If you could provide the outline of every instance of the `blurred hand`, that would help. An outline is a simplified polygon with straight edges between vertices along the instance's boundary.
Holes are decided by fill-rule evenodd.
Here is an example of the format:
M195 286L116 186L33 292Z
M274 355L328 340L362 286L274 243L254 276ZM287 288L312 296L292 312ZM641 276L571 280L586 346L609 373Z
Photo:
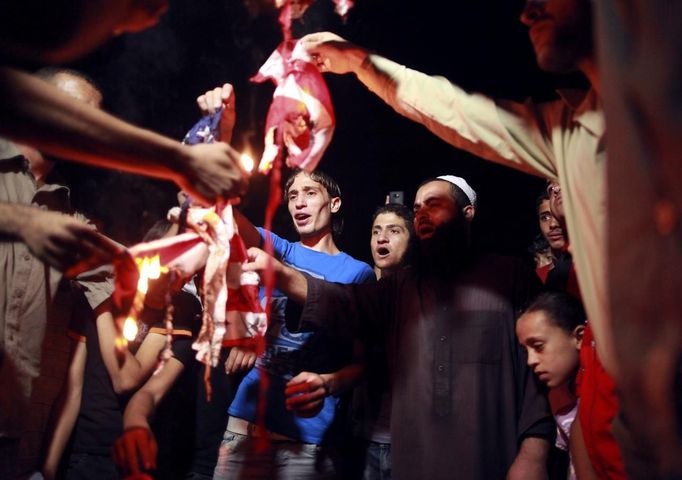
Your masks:
M318 414L321 410L326 396L329 395L329 389L322 375L311 372L301 372L287 383L285 388L286 404L286 408L301 417L312 417Z
M176 180L182 189L190 195L197 201L206 206L214 204L219 200L225 200L242 195L246 188L248 182L247 175L241 167L240 154L226 143L216 142L211 144L200 144L192 146L185 146L186 160L184 174Z
M246 347L233 346L231 348L225 365L227 374L233 374L248 370L254 366L257 356L257 355L254 349Z
M112 455L115 463L124 477L131 476L140 475L143 470L150 471L156 469L157 445L154 437L151 431L145 427L133 427L126 430L116 441L112 449Z
M282 265L281 263L269 255L264 251L256 247L252 247L247 250L248 260L245 264L242 265L242 271L254 271L260 274L262 272L266 270L269 261L272 261L275 274Z
M223 107L219 129L219 139L224 142L231 142L233 130L236 122L235 95L233 86L227 82L221 87L217 87L206 92L197 98L197 104L203 115L212 115L221 107Z
M21 209L24 216L20 229L19 234L30 250L37 257L60 271L65 271L71 276L109 262L121 251L121 247L114 242L100 234L90 226L80 220L64 214L35 208Z
M358 71L367 55L365 50L351 43L339 36L330 32L321 32L317 33L309 34L299 39L302 45L310 55L313 61L321 72L329 72L339 74L354 72Z

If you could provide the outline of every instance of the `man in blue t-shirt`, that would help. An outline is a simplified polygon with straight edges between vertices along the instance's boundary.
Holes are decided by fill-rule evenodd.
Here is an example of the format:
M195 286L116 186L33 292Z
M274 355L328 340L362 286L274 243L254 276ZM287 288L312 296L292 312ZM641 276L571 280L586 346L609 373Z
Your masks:
M352 340L339 338L328 331L320 330L292 333L287 328L287 322L297 320L298 310L281 292L275 291L272 298L270 322L266 336L266 349L242 382L229 410L230 417L219 455L214 478L332 478L336 472L333 454L327 447L338 442L340 417L336 414L340 407L339 393L351 384L360 372L360 366L352 363ZM340 251L334 241L334 235L340 233L342 224L339 212L341 207L340 189L334 180L320 172L295 171L285 184L285 196L289 212L301 240L294 243L254 226L237 213L239 231L247 246L262 246L269 234L276 257L286 264L318 278L341 283L361 283L375 278L371 267ZM262 377L267 377L267 395L265 399L265 431L256 427ZM270 439L266 452L257 452L258 436Z

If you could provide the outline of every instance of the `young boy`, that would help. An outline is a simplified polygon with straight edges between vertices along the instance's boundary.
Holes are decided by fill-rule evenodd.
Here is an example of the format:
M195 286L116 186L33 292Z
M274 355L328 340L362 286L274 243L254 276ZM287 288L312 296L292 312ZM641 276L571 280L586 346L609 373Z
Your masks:
M581 304L575 297L565 293L553 292L540 294L517 320L516 331L518 339L528 353L528 364L541 381L550 389L549 397L552 410L557 426L557 434L556 447L564 451L568 451L570 427L576 415L578 403L575 390L575 381L579 365L579 353L585 328L585 313ZM575 474L571 465L569 478L575 478Z

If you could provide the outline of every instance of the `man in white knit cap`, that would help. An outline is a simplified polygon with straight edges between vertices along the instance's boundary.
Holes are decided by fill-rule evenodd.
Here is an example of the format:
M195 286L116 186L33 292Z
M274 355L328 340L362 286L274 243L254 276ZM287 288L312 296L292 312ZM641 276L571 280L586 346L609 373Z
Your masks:
M510 479L540 479L546 476L545 464L552 428L547 403L526 363L526 355L520 348L514 332L516 314L533 290L533 273L515 259L477 254L471 247L470 225L476 211L476 193L463 178L447 175L426 180L419 186L414 203L414 224L418 245L415 264L373 284L346 286L318 280L280 264L275 265L277 284L292 300L304 304L300 324L289 327L305 329L312 325L323 326L341 336L349 331L369 345L385 345L390 373L391 403L392 474L395 479L429 478ZM248 269L259 270L265 267L265 253L251 248Z

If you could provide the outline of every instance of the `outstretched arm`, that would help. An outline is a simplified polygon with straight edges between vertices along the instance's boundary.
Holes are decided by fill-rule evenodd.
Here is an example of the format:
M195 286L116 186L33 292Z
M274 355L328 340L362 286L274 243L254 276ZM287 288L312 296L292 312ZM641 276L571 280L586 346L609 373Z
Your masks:
M555 179L557 174L550 138L545 137L544 117L551 114L551 107L541 108L537 105L509 102L497 102L483 95L469 93L442 77L428 75L406 67L356 45L330 32L320 32L304 36L300 41L320 70L337 74L352 73L367 87L400 114L423 125L440 138L454 146L486 159L529 173Z
M60 461L77 420L81 402L84 372L87 352L87 347L84 341L76 341L72 354L67 374L63 385L50 416L50 424L46 438L48 438L44 454L44 460L41 471L46 480L53 480L56 476Z
M136 127L68 96L42 80L11 68L0 67L0 133L12 139L30 144L42 151L64 158L106 168L119 169L130 172L173 181L199 201L206 204L214 203L216 199L234 197L242 193L247 181L239 162L239 154L226 143L203 144L190 147L151 131Z
M123 418L124 433L115 443L113 449L113 457L120 470L125 474L138 474L142 470L152 470L156 468L157 445L149 425L149 420L155 412L158 405L183 371L183 364L175 358L170 358L161 371L149 379L133 396L126 407Z
M197 105L203 115L213 115L216 111L222 107L221 117L219 125L219 137L221 141L227 142L231 142L233 131L236 121L235 94L233 86L229 83L225 83L224 85L207 91L197 98ZM242 213L235 209L234 216L238 229L239 233L247 247L260 247L261 243L261 238L256 228Z
M157 363L158 355L165 345L165 336L153 333L148 334L136 354L132 355L126 347L123 351L123 358L119 358L115 344L117 333L113 316L107 303L96 310L96 325L100 350L104 364L111 379L114 390L117 394L124 394L132 391L144 382L152 373Z
M548 477L546 465L549 449L549 443L546 439L533 437L528 437L522 441L518 454L507 475L507 480L546 480Z
M297 303L301 304L305 303L307 296L307 282L305 276L300 272L290 267L286 266L277 260L271 257L261 249L253 247L248 249L249 261L242 268L246 271L255 271L261 274L266 270L269 258L272 262L276 283L276 287L286 294L287 297Z

